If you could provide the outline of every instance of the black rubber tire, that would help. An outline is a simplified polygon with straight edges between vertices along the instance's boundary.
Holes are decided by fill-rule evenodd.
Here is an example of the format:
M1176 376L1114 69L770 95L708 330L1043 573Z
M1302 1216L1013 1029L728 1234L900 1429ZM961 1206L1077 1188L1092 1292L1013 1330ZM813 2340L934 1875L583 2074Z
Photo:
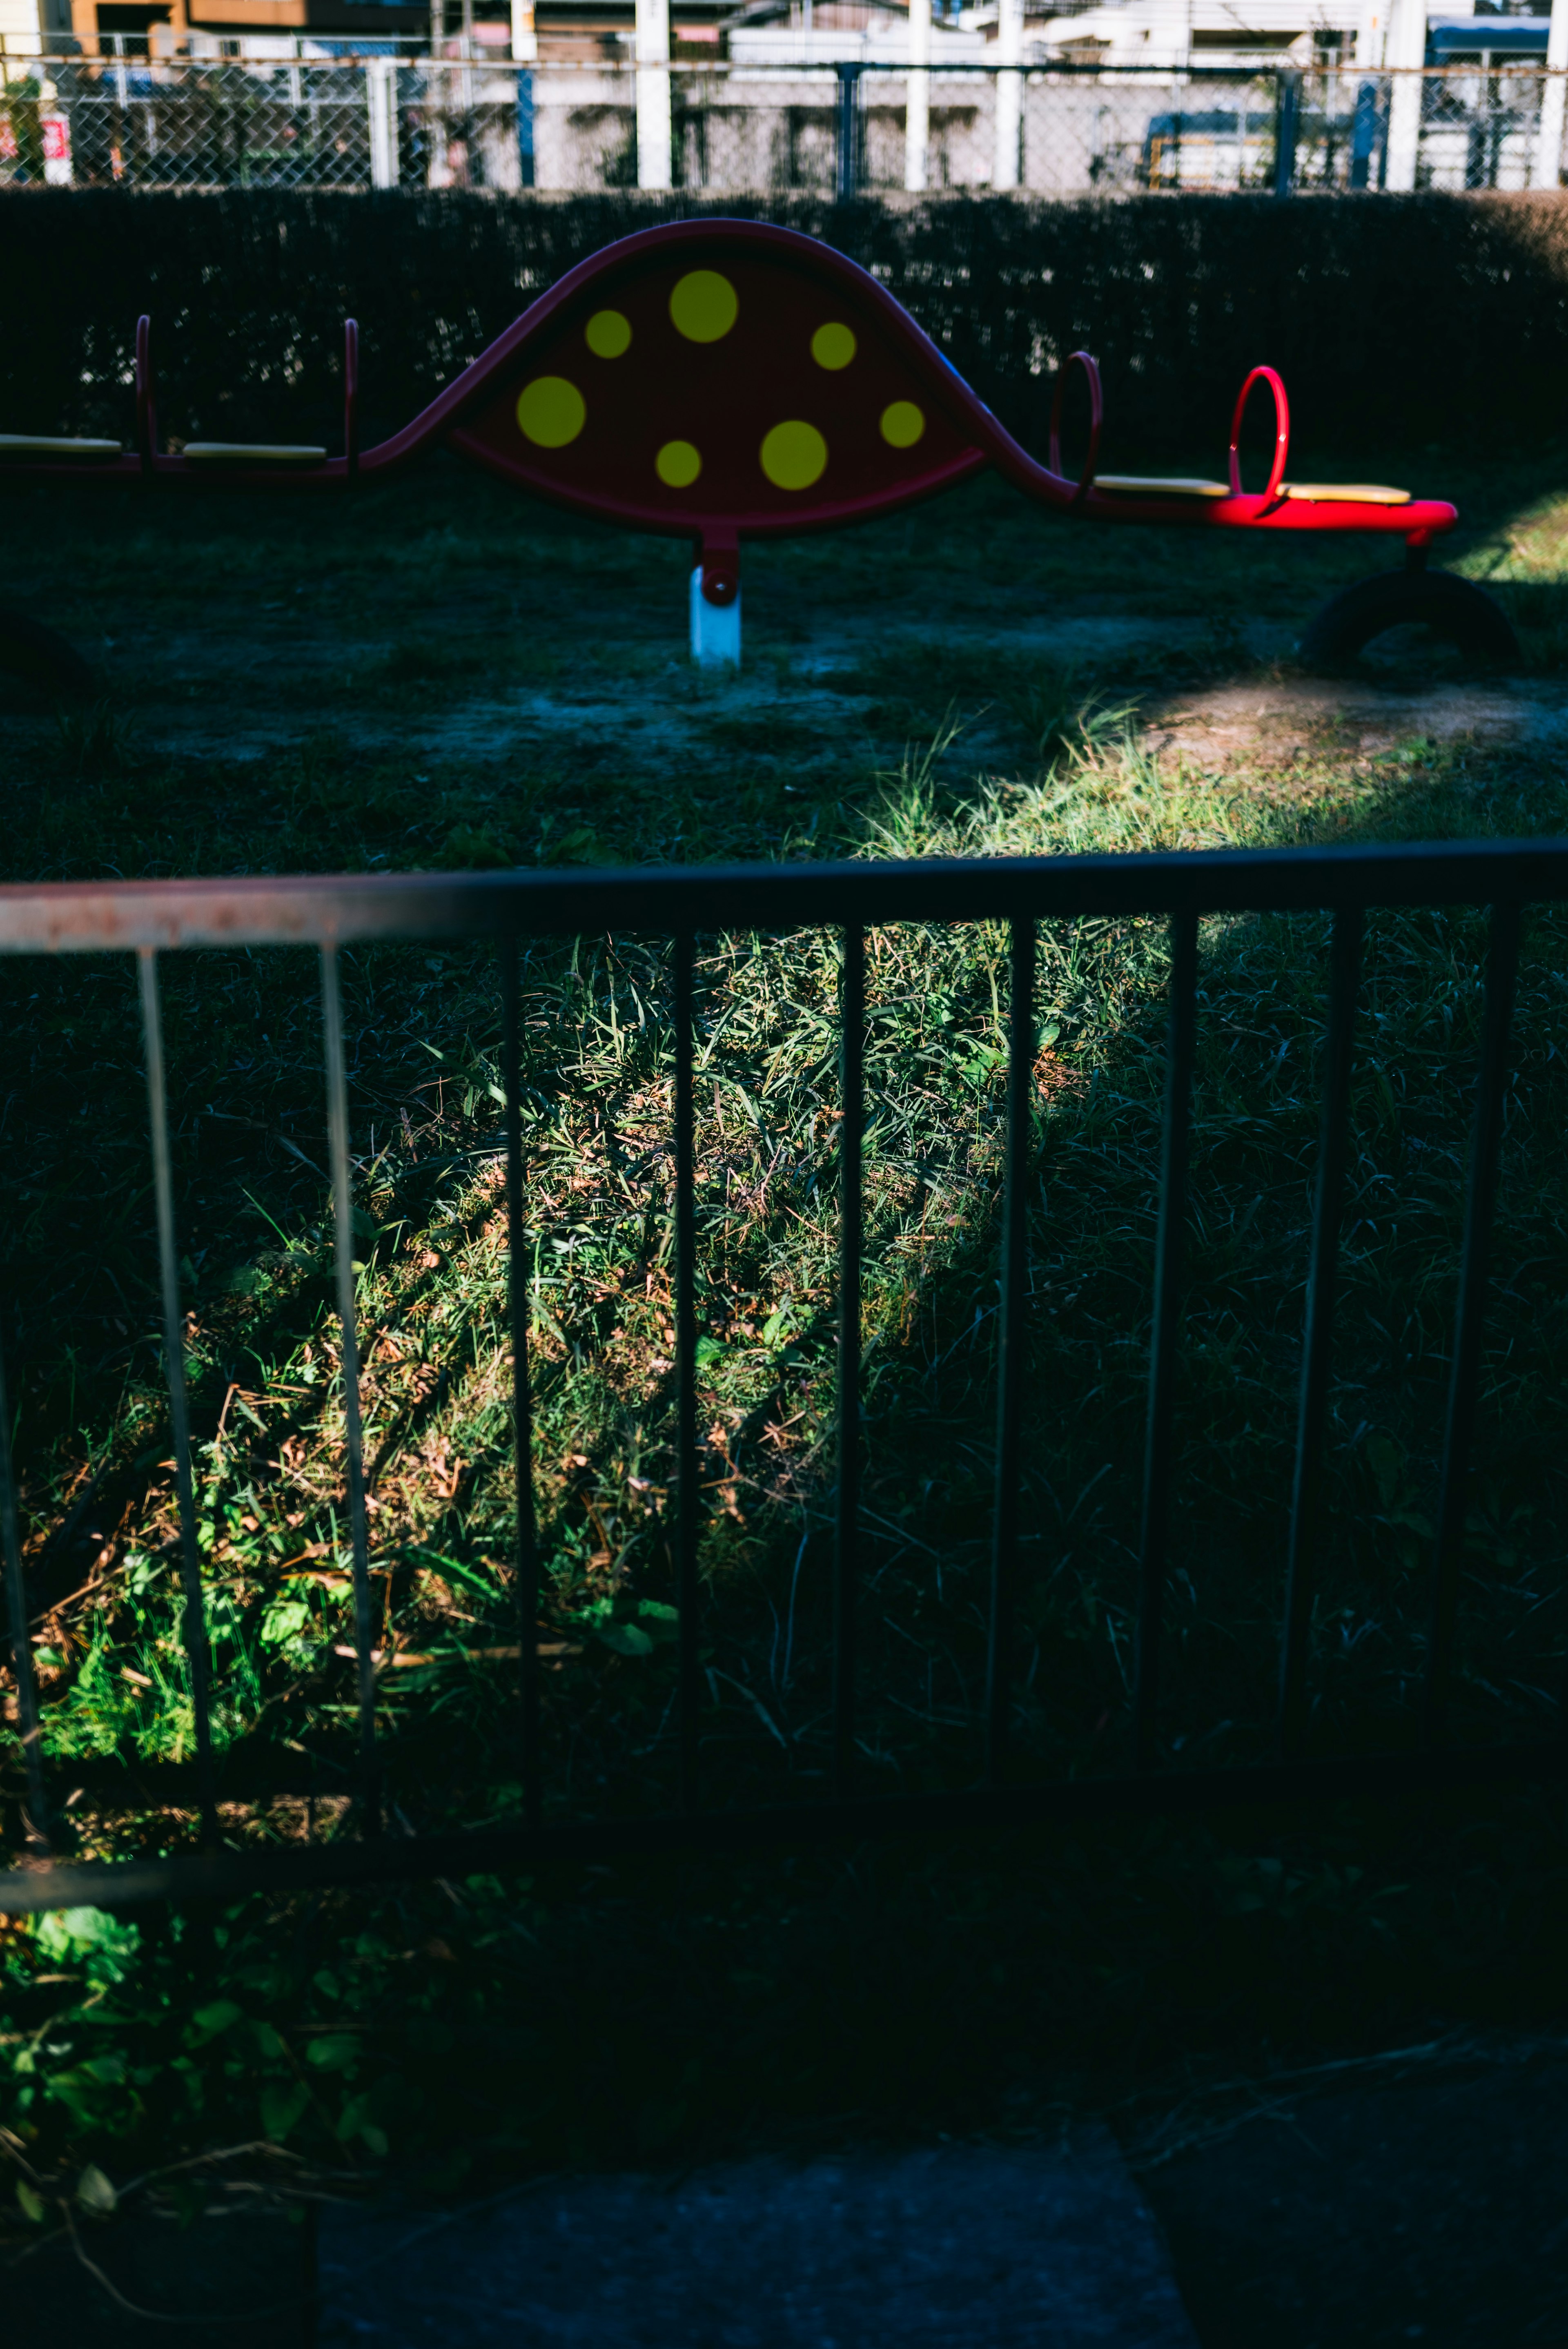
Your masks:
M1475 583L1446 572L1402 570L1366 579L1333 598L1315 617L1300 640L1299 656L1307 667L1342 669L1382 632L1396 626L1419 624L1454 643L1464 654L1511 668L1521 665L1521 650L1511 625L1497 602Z
M96 683L88 665L67 640L46 626L13 608L0 607L0 675L18 678L48 699L75 702L91 698Z

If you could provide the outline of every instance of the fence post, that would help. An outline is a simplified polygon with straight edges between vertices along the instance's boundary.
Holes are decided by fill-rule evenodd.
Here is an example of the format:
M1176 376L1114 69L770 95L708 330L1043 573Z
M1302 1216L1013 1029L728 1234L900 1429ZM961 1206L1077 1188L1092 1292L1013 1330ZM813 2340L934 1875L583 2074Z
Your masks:
M1017 70L998 71L994 78L995 148L992 185L998 190L1012 190L1019 186L1022 119L1022 76ZM1023 0L998 0L997 67L1016 68L1022 61L1024 20Z
M839 84L837 152L835 197L841 202L852 200L860 191L861 174L861 83L863 67L859 64L840 62L836 67Z
M1278 74L1276 91L1276 146L1274 195L1283 199L1293 194L1295 178L1302 74L1297 69L1286 69Z
M636 0L635 21L635 108L637 180L640 189L664 191L672 186L672 137L669 63L670 40L668 0Z
M1426 0L1395 0L1387 49L1387 63L1393 68L1388 117L1386 183L1388 191L1411 191L1416 186L1423 95L1426 34Z
M1566 104L1568 100L1568 0L1553 0L1538 135L1532 175L1532 186L1555 190L1560 185Z
M931 28L931 0L909 0L909 70L907 74L904 185L906 191L923 191L928 186Z
M387 58L372 58L366 62L366 91L369 134L371 187L377 189L395 188L398 182L398 140L396 98L396 61Z

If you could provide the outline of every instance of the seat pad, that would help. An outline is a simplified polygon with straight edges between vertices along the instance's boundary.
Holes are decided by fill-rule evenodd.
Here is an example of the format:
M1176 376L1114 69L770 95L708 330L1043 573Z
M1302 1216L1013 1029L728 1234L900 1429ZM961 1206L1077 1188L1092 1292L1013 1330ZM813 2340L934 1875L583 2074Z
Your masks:
M1410 492L1398 488L1371 484L1338 485L1293 482L1281 484L1282 494L1289 499L1305 502L1357 503L1391 506L1410 502Z
M182 452L188 461L216 466L314 466L326 461L325 448L284 444L187 443Z
M1195 497L1217 499L1228 497L1233 493L1226 483L1190 477L1146 477L1098 474L1092 486L1097 490L1117 493L1154 497L1164 496Z
M10 434L0 433L0 457L73 459L90 461L118 459L123 452L121 441L103 439Z

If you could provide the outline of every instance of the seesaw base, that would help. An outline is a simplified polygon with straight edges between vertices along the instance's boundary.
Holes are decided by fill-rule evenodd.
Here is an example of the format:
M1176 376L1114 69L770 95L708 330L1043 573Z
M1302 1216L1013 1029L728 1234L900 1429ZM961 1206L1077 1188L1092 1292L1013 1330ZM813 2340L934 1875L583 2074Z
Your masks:
M730 604L717 605L702 594L703 566L698 563L690 574L689 599L690 619L690 653L693 662L705 668L739 668L741 658L741 596L738 589Z
M1363 580L1333 598L1310 623L1300 642L1299 656L1307 667L1331 671L1343 668L1382 632L1400 625L1421 625L1457 646L1466 655L1510 668L1521 667L1522 657L1514 630L1501 606L1483 588L1449 572L1409 568Z

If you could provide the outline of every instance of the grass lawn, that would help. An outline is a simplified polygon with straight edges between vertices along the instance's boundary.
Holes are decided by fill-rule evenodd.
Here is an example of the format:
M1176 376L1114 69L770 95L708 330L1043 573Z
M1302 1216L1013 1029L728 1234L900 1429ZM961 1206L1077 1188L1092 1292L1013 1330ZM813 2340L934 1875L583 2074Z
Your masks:
M686 555L528 507L445 466L351 506L6 493L29 607L99 666L105 698L60 721L17 692L3 722L6 878L911 854L1562 833L1568 633L1563 466L1489 473L1408 451L1362 473L1459 498L1472 521L1453 559L1510 603L1527 674L1499 684L1408 646L1341 688L1296 674L1290 647L1318 602L1371 568L1377 551L1051 524L995 484L854 535L747 553L747 670L716 682L684 660ZM394 2164L435 2188L480 2162L543 2165L907 2127L1039 2128L1065 2100L1100 2106L1395 2033L1556 2014L1565 1925L1560 1805L1545 1795L1008 1837L982 1847L589 1869L531 1883L0 1926L1 2135L33 2227L88 2150L118 2173L238 2145L270 2178ZM56 1794L85 1853L160 1848L194 1830L133 976L122 959L11 962L0 969L5 1342ZM226 1830L237 1842L329 1835L348 1826L355 1730L317 996L312 958L284 952L166 958L162 969ZM382 1726L395 1824L471 1824L514 1815L498 999L488 949L378 948L345 957ZM634 936L543 945L523 962L551 1812L665 1806L673 1797L669 991L663 942ZM697 962L705 1772L714 1802L808 1794L826 1781L837 965L830 938L707 938ZM965 1784L978 1766L989 1510L1006 936L894 928L871 943L861 1765L869 1790ZM1048 925L1043 939L1017 1766L1032 1774L1125 1767L1166 941L1144 921ZM1177 1518L1162 1739L1171 1766L1265 1755L1269 1740L1317 1107L1327 925L1316 916L1205 924ZM1378 915L1368 925L1335 1398L1335 1533L1315 1614L1311 1738L1318 1752L1410 1737L1449 1345L1484 926L1472 915ZM1558 1715L1567 1331L1560 1139L1568 940L1555 914L1527 924L1461 1639L1456 1726L1477 1738L1549 1734Z

